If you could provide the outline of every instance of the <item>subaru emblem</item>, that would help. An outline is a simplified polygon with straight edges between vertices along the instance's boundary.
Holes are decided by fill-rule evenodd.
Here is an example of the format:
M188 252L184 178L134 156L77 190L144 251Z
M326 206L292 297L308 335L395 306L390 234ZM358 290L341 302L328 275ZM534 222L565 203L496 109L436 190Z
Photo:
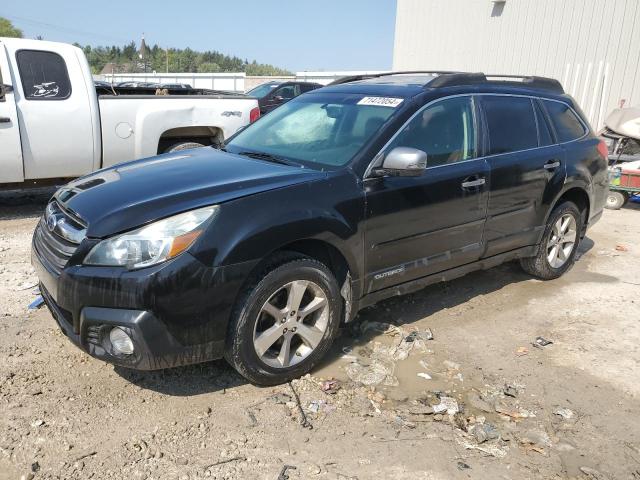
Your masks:
M50 215L47 219L46 221L47 227L49 231L54 231L55 228L57 224L57 218L54 216L56 215Z

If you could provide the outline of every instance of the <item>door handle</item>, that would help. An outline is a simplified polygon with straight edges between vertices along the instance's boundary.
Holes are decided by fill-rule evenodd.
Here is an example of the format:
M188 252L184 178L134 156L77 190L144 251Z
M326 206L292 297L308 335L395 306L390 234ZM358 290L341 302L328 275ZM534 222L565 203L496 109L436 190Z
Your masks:
M544 164L544 168L547 170L552 170L557 168L561 165L560 161L556 161L550 161Z
M0 117L0 123L11 123L11 119L8 117Z
M471 188L481 186L485 184L486 182L485 178L478 178L480 179L465 181L461 184L463 188Z

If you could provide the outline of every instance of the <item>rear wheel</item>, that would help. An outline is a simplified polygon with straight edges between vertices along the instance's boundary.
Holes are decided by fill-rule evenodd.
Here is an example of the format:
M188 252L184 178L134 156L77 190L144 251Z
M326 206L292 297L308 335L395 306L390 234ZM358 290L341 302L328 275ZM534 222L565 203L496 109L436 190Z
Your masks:
M200 148L206 146L200 143L194 142L180 142L172 145L168 147L165 151L165 153L170 153L178 151L196 148Z
M617 210L621 208L625 205L629 198L629 196L625 193L617 191L610 191L608 194L605 205L606 208L609 209Z
M313 368L325 355L337 333L341 319L342 305L338 284L332 274L324 264L309 258L297 258L268 271L257 283L249 287L238 303L229 330L227 350L225 356L235 369L254 384L273 385L283 383L303 375Z
M564 202L556 207L550 215L538 253L535 257L521 259L521 266L528 273L538 278L546 280L558 278L568 270L574 263L583 225L582 215L575 204L571 202Z

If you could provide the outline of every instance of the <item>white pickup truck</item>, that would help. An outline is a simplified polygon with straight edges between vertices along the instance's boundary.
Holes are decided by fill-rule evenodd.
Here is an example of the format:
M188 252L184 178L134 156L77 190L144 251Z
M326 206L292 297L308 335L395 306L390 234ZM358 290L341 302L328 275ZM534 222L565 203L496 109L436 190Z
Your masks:
M81 50L69 44L23 39L0 38L0 189L33 184L38 185L76 177L120 162L201 145L217 145L259 116L258 100L241 94L203 90L175 90L96 88L86 58Z

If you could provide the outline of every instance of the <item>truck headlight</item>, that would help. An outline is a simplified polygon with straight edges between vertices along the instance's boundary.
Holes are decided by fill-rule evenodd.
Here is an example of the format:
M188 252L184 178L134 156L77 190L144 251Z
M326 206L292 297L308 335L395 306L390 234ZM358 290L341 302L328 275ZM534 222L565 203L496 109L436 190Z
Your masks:
M178 255L187 249L200 236L204 229L203 224L216 215L220 207L216 205L179 214L153 223L139 229L106 239L94 246L84 260L84 264L106 266L124 266L130 269L142 268L160 263Z

